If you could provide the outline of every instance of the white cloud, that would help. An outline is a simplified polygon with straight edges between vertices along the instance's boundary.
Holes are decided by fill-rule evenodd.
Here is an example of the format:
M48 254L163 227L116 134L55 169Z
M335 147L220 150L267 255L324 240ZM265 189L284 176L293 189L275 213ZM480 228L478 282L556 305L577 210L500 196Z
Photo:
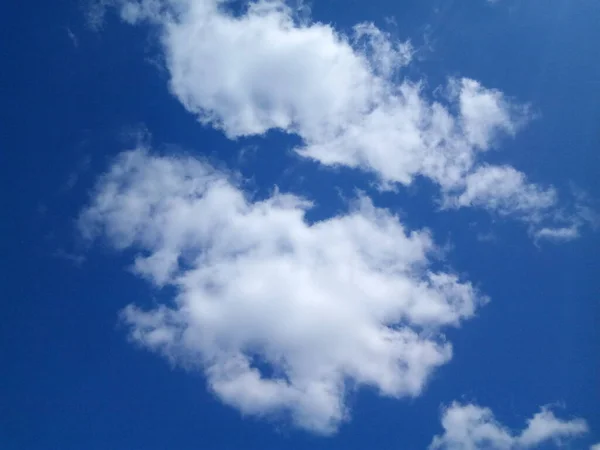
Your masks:
M536 239L545 239L557 241L569 241L578 238L580 233L579 228L579 224L574 224L567 227L551 228L545 227L535 232Z
M371 99L384 87L373 76L371 68L366 59L356 54L347 39L335 32L330 26L318 24L306 27L295 24L290 9L279 2L262 2L251 4L247 14L237 18L223 12L217 2L205 1L185 2L185 11L176 19L160 17L164 28L163 41L171 77L171 90L186 107L203 121L219 126L230 137L259 134L275 128L297 133L304 137L336 133L347 123L355 120L369 108ZM392 62L396 60L391 51L382 50L373 54L384 71L387 64L384 60L389 56ZM372 35L375 48L380 48L375 44L386 39L376 34L360 33L367 39Z
M590 448L590 450L600 450L600 443L599 443L592 445Z
M497 212L502 215L517 214L529 221L536 222L540 221L556 203L556 192L552 189L545 189L534 184L528 183L522 173L509 166L481 166L465 177L464 182L464 189L458 195L454 196L447 194L445 201L447 207L479 206Z
M442 420L443 434L434 438L428 449L433 450L502 450L534 448L543 443L550 441L559 447L566 439L580 436L588 431L587 423L582 419L563 420L557 418L548 407L544 407L529 420L524 430L519 433L515 433L497 421L490 409L471 404L462 404L454 402L443 411Z
M526 429L522 432L518 438L519 446L527 448L533 447L543 442L550 440L559 440L563 438L578 436L587 432L588 428L586 422L582 419L575 419L566 421L556 418L553 412L546 407L538 413L528 420Z
M451 90L458 101L462 128L467 142L474 147L485 150L489 148L497 132L503 132L514 135L521 123L527 116L526 108L511 104L500 91L486 88L476 81L467 79L459 81L451 80L450 86Z
M499 91L483 87L479 82L466 78L449 80L444 97L432 102L423 91L423 83L402 79L402 68L410 62L412 53L411 43L396 41L372 24L358 24L349 35L335 30L332 26L297 18L294 10L281 0L264 0L248 3L245 11L233 15L227 2L216 0L113 0L120 8L122 18L131 23L146 21L158 26L170 77L170 89L180 102L202 122L220 128L229 138L262 134L273 128L297 135L303 140L297 153L326 165L342 165L374 172L384 187L398 182L406 186L422 175L440 186L444 205L456 207L482 207L506 216L515 215L528 224L532 236L542 229L580 227L579 223L557 223L557 199L553 188L532 184L524 174L511 167L482 165L482 153L496 146L499 136L513 136L530 116L527 108L516 104ZM502 173L510 176L506 181L495 176ZM545 231L537 237L550 236Z
M183 366L204 371L210 389L224 402L250 415L288 415L297 426L323 433L333 432L349 413L345 400L350 386L372 385L381 395L390 397L419 396L432 372L452 357L452 348L441 333L442 327L453 326L474 315L477 307L486 301L474 288L451 273L432 271L430 263L437 250L428 231L408 231L393 214L375 207L365 196L358 199L349 213L309 224L303 216L311 203L293 195L278 193L258 202L247 198L230 176L192 158L152 156L142 149L122 154L99 182L90 204L80 215L79 226L86 239L104 238L113 248L135 250L133 271L158 286L171 286L177 293L172 303L147 310L130 304L122 314L129 326L133 340Z

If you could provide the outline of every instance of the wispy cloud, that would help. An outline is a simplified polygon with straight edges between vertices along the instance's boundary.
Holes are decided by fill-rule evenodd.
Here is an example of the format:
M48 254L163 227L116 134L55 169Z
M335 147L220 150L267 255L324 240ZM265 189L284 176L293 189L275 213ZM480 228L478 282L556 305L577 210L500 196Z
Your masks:
M67 35L70 40L75 48L79 47L79 41L77 37L69 27L67 27L66 30Z
M59 249L54 252L54 256L61 259L68 261L74 265L78 267L82 265L86 261L86 257L82 254L70 252L63 249Z

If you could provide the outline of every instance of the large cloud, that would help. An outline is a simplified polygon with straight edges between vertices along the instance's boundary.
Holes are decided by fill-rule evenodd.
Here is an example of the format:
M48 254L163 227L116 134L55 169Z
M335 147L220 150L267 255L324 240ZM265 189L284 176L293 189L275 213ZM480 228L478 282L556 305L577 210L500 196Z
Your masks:
M576 238L583 221L574 215L559 214L555 189L529 182L524 174L511 167L481 165L482 154L495 146L500 135L513 135L529 119L527 108L513 103L499 90L487 89L472 79L451 79L435 102L427 98L421 82L412 82L402 78L402 68L411 61L410 43L399 43L371 24L358 24L348 36L327 25L299 19L283 0L249 2L245 11L232 13L229 2L216 0L112 0L118 5L123 19L131 23L148 22L158 27L170 78L170 89L186 108L204 123L220 128L230 137L263 134L271 128L298 135L303 141L297 153L326 165L343 165L373 172L384 186L399 183L408 185L418 176L427 177L440 187L443 205L449 208L477 206L505 216L514 215L528 224L531 233L541 239L566 240Z
M444 434L435 437L428 449L433 450L512 450L536 448L541 444L551 441L558 446L567 439L580 436L588 431L588 426L583 419L564 420L557 418L548 407L544 407L530 419L527 422L527 426L519 433L515 433L495 420L493 412L489 408L485 408L472 404L462 404L454 402L443 411L442 423Z
M302 198L277 192L265 200L251 201L227 175L195 159L180 157L158 157L140 149L122 154L100 180L89 206L80 214L80 230L87 239L104 238L112 247L135 250L134 272L158 286L171 286L176 293L174 302L145 311L131 304L122 312L135 341L188 368L203 370L211 390L223 401L251 415L287 414L298 426L324 433L332 432L349 414L344 400L350 386L370 385L386 397L419 396L433 370L450 360L453 349L440 332L443 327L457 325L474 314L478 305L485 301L470 284L449 273L431 270L430 259L438 252L428 231L409 231L388 211L376 208L366 197L359 197L349 213L309 224L304 216L311 204Z

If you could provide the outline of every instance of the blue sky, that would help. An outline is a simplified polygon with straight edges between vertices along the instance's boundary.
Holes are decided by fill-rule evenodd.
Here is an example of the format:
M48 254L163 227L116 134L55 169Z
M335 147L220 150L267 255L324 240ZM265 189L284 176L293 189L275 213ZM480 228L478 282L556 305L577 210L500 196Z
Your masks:
M0 448L13 449L418 449L461 450L551 448L594 449L600 440L599 234L600 112L600 3L588 0L408 1L221 2L213 0L120 0L100 2L13 2L1 17L0 126L4 269L0 334Z

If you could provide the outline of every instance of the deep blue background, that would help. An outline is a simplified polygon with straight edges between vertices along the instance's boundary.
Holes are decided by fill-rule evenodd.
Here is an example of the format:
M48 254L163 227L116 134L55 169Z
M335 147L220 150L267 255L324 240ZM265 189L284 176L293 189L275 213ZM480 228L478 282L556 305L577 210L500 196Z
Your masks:
M156 43L146 29L123 26L112 14L98 33L86 26L80 1L37 1L5 3L0 19L0 211L2 269L0 275L0 449L122 450L185 449L424 449L439 428L439 405L459 398L491 407L502 422L517 428L544 403L564 402L562 414L586 417L593 431L579 443L583 447L600 440L600 235L589 232L573 244L535 246L518 223L493 220L482 211L435 212L432 186L422 182L396 193L378 193L370 189L371 178L353 171L323 169L292 156L293 139L277 134L230 143L218 132L201 127L166 90L167 75L150 62L157 54ZM448 334L455 347L455 359L438 371L422 397L412 400L381 399L366 389L352 398L353 418L334 438L319 438L276 424L244 418L206 393L201 375L173 369L161 358L131 346L117 320L118 311L130 302L144 304L165 293L155 292L123 270L128 260L101 247L86 249L76 237L73 222L96 178L113 156L133 143L132 133L146 126L157 148L169 143L206 156L252 178L248 187L262 195L275 185L316 199L319 205L310 218L326 217L346 208L336 189L366 188L378 205L391 207L412 227L429 226L440 244L453 243L447 262L481 287L493 300L476 318ZM410 38L421 51L408 76L425 77L432 88L450 76L469 76L531 105L540 117L489 157L494 161L511 163L537 182L555 184L570 202L569 183L574 183L596 199L600 197L600 3L592 0L504 0L492 5L483 0L449 1L314 0L313 17L345 29L367 19L384 26L384 18L394 16L397 25L387 26L400 39ZM493 231L493 241L477 239ZM240 148L250 149L240 158Z

